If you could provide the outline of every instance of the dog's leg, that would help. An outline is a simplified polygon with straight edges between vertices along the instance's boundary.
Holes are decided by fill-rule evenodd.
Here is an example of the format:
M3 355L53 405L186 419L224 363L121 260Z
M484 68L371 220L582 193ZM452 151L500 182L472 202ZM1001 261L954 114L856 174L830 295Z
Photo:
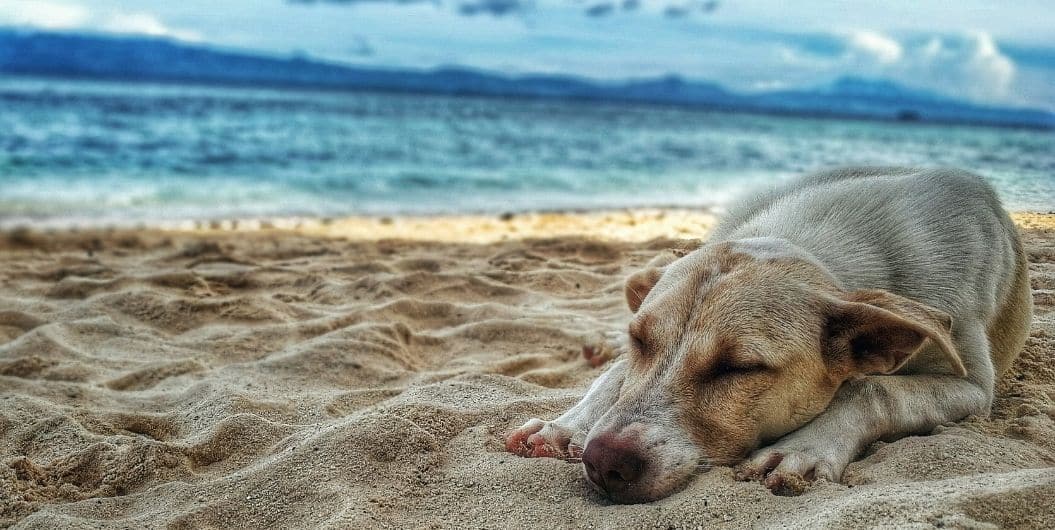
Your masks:
M554 420L546 421L537 418L529 421L519 428L508 434L506 444L507 450L524 457L548 457L575 460L581 456L583 439L592 427L617 401L626 371L626 360L622 359L616 362L592 384L586 394L576 405Z
M959 420L971 414L987 414L992 401L994 376L983 326L973 326L962 331L955 340L968 372L965 378L948 375L908 375L870 376L844 383L826 411L799 429L788 434L770 446L758 450L738 467L738 477L743 480L763 480L765 485L776 493L801 493L801 487L816 477L838 482L847 465L869 444L879 439L894 440L910 434L929 432L938 425Z

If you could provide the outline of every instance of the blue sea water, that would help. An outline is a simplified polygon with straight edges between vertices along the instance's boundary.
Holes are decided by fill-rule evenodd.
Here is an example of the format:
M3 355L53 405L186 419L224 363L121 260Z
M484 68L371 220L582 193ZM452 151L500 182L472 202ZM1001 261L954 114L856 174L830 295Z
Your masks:
M254 89L0 78L0 224L121 224L190 219L371 214L486 212L638 206L720 206L739 192L819 168L855 164L958 166L990 178L1010 210L1055 210L1055 135L1051 131L751 115L659 106L368 93Z

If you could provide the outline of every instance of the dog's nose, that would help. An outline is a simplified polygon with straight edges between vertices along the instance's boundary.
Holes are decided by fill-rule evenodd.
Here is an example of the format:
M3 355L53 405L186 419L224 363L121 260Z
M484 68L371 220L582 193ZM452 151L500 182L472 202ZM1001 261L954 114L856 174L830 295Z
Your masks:
M611 433L603 433L589 442L582 456L582 460L589 479L598 487L602 489L611 497L618 497L645 473L646 462L638 450L636 439Z

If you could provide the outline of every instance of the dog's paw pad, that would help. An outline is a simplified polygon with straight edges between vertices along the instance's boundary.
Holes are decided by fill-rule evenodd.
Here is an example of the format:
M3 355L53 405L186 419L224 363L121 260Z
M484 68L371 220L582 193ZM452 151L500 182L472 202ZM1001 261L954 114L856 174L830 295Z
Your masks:
M530 453L529 457L544 457L559 458L562 453L558 448L551 444L543 437L538 434L533 434L526 440L525 447Z
M522 456L530 457L532 452L532 447L529 443L530 437L537 433L545 424L542 420L536 419L532 419L522 426L508 433L506 437L506 448L508 452Z
M810 488L811 481L795 473L777 473L775 472L768 475L764 482L765 486L774 494L780 496L797 496L802 494Z
M800 448L782 447L780 448L766 448L758 451L738 466L736 470L736 478L740 480L760 482L776 495L789 496L801 495L808 489L813 481L823 479L832 482L837 482L845 465L836 465L837 459L814 448Z
M737 466L735 472L735 479L742 481L761 481L775 468L780 464L784 456L781 452L771 452L759 453Z
M510 432L506 438L506 448L510 453L529 458L547 457L568 460L573 460L581 457L581 448L571 443L571 431L552 422L547 422L537 419L532 419L521 427Z

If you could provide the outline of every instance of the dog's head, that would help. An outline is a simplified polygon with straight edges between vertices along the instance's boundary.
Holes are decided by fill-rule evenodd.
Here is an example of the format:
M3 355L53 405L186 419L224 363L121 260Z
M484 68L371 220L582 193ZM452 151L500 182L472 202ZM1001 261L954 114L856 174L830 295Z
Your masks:
M862 374L896 372L929 338L946 354L957 374L965 371L950 341L951 318L941 311L882 290L844 292L826 270L808 256L782 240L754 239L707 245L664 267L650 267L631 276L626 283L626 299L634 315L628 329L630 345L628 371L618 400L587 435L583 460L588 482L617 502L647 502L671 494L699 470L735 463L760 444L795 430L822 412L844 380Z

